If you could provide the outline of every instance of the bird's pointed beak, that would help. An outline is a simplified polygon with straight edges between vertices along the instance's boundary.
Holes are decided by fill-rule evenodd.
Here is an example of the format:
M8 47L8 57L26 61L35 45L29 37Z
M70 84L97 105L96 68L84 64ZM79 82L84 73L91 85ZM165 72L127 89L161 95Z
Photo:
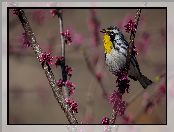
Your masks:
M106 33L107 32L106 29L102 29L100 32L102 33Z

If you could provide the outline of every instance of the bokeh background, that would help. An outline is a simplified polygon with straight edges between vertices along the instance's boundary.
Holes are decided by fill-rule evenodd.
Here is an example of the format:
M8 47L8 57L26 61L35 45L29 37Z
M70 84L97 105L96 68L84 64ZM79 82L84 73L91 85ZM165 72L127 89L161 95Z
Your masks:
M102 40L102 34L98 32L101 29L113 25L117 25L123 32L129 41L129 34L125 32L124 27L130 19L133 19L137 9L68 9L64 9L63 13L64 29L70 29L72 36L72 44L66 46L66 63L74 69L71 80L77 85L73 99L78 102L78 113L76 115L80 123L99 124L104 116L110 117L112 112L112 107L104 95L103 97L103 90L109 97L115 88L116 89L115 77L108 70L104 63L104 52ZM9 124L68 124L67 120L59 105L54 97L41 66L35 57L31 47L27 48L24 48L22 34L24 31L16 15L15 16L10 9L9 14ZM148 89L144 90L138 82L131 81L130 92L124 94L124 100L128 102L128 105L124 117L118 117L116 123L123 124L131 123L132 124L166 124L166 84L165 80L166 74L166 9L143 9L142 12L135 41L139 55L137 57L142 73L155 82ZM61 49L59 29L59 23L57 17L53 17L49 9L24 9L34 32L38 42L44 51L51 52L53 56L61 55ZM53 66L52 67L54 74L57 79L61 78L60 69ZM85 57L90 61L90 65L94 68L94 74L92 74Z

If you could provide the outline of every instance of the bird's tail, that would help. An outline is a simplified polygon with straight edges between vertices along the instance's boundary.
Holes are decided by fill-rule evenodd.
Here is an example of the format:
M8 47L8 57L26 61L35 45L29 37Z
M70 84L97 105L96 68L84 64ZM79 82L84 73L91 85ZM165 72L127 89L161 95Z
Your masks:
M153 83L152 81L145 76L143 75L141 75L141 76L138 80L144 89L146 89L148 86L149 85Z

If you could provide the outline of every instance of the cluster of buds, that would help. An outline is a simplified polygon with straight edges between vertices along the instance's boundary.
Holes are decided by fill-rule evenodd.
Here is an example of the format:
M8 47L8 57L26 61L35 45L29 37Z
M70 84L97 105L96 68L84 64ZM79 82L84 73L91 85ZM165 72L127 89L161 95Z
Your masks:
M101 124L106 125L110 124L109 123L109 118L108 117L104 117L102 120Z
M115 91L114 89L114 91L110 97L109 100L112 105L113 105L113 109L115 110L116 114L120 115L120 116L124 115L124 114L126 107L126 102L124 101L122 101L122 95L119 91Z
M72 70L73 72L72 68L67 65L65 67L65 71L67 75L67 76L71 77L72 75Z
M44 52L44 54L43 52L39 58L39 61L43 63L53 64L52 63L53 58L50 54L52 53L48 53Z
M131 20L130 20L127 25L124 26L126 29L125 28L126 32L130 33L129 32L133 33L131 34L135 34L135 33L137 29L137 24Z
M57 58L56 56L56 60L55 65L57 66L61 66L62 62L66 59L62 56L58 56Z
M13 14L18 15L19 15L20 11L19 9L13 9Z
M68 80L67 80L65 84L68 89L69 87L69 93L70 95L74 93L75 88L75 84Z
M67 31L61 33L61 34L64 38L65 43L68 44L72 43L72 40L71 35L69 30L65 30Z
M116 83L118 83L117 87L118 87L119 92L123 94L126 92L124 91L130 92L128 91L129 89L130 84L129 86L130 79L129 81L128 76L126 70L122 69L120 71L116 73L117 77Z
M59 81L56 81L57 86L59 87L66 86L69 90L69 95L72 95L74 92L75 88L75 84L68 80L65 82L61 79L57 80Z
M66 99L66 103L70 106L72 112L74 113L78 113L77 109L78 105L74 100Z
M56 81L57 86L60 87L64 86L65 84L62 79L58 79L60 80Z

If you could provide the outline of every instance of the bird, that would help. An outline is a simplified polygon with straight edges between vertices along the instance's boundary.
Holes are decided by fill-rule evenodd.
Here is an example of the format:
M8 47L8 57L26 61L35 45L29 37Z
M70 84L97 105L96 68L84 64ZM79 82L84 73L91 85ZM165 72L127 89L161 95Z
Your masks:
M120 70L121 69L126 67L126 65L127 51L129 47L129 43L126 40L123 34L117 26L111 26L106 29L102 29L100 32L104 33L103 41L104 45L105 55L105 62L110 72L112 72L115 76ZM128 77L136 81L138 80L139 82L145 90L150 84L154 83L144 75L141 73L139 65L135 55L131 55L130 62L130 66L128 72Z

